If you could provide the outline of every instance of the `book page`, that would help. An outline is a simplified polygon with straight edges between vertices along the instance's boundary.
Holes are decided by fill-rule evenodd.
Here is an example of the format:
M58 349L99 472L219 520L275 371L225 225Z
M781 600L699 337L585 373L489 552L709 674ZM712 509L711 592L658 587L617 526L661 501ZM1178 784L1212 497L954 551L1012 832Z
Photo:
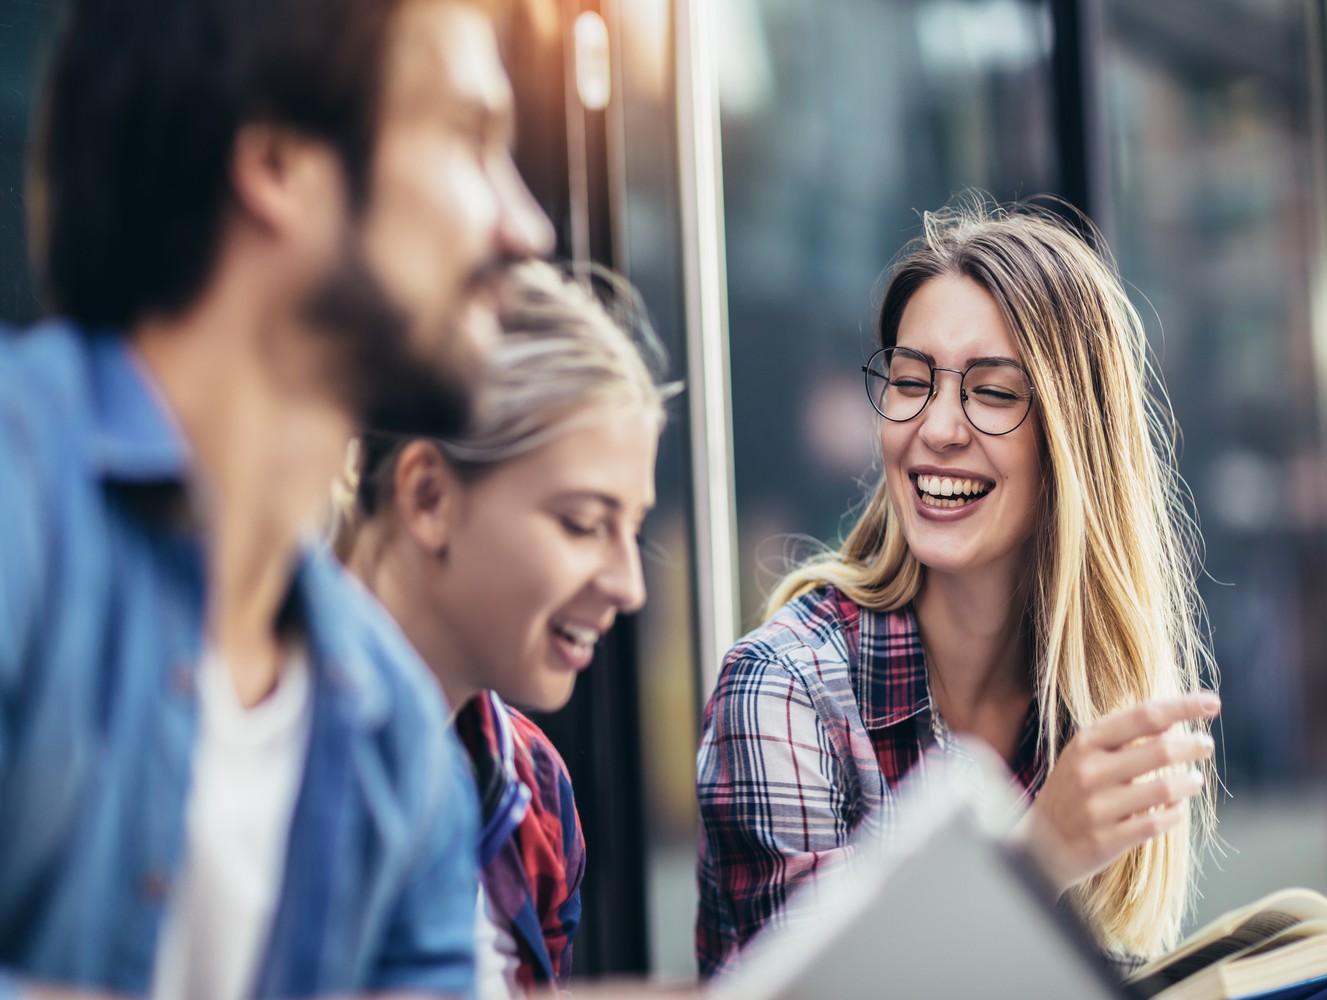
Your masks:
M1242 961L1272 952L1311 937L1327 937L1327 920L1311 920L1300 922L1251 948L1233 960Z
M1327 899L1315 891L1302 888L1289 888L1272 893L1250 904L1227 912L1196 930L1171 952L1150 962L1129 978L1129 983L1147 983L1157 976L1163 976L1171 966L1214 945L1218 946L1218 953L1188 965L1189 972L1275 934L1279 928L1301 921L1327 920ZM1221 949L1219 942L1232 935L1238 938L1233 948ZM1264 914L1281 914L1265 924L1257 923ZM1152 993L1174 979L1166 978Z
M1259 945L1301 921L1297 915L1276 910L1264 910L1254 914L1227 934L1167 964L1144 977L1133 981L1144 995L1150 996L1227 957Z
M1204 970L1155 995L1155 1000L1198 1000L1202 998L1262 996L1272 991L1281 991L1295 984L1305 984L1319 979L1319 986L1294 994L1303 997L1322 988L1322 977L1327 970L1327 920L1306 920L1298 923L1272 938L1209 966Z

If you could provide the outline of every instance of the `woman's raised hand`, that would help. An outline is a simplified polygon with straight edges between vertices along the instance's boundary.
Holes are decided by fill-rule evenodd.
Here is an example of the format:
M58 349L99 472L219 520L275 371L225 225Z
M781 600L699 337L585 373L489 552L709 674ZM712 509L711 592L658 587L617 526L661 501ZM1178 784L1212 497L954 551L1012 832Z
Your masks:
M1211 736L1178 728L1180 723L1213 718L1221 708L1219 698L1210 691L1175 698L1150 700L1119 711L1078 732L1060 753L1057 763L1014 835L1026 839L1059 892L1106 867L1124 852L1171 829L1182 821L1190 799L1202 790L1204 779L1196 764L1212 756L1215 747Z

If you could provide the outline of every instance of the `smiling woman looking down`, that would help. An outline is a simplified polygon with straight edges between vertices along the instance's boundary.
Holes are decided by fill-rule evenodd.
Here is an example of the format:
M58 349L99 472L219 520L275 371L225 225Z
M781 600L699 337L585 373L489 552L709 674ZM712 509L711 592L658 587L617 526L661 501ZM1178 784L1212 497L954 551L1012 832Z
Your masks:
M542 262L517 264L497 285L497 312L503 335L485 362L468 431L445 439L366 435L352 464L351 502L335 539L338 554L386 606L436 677L456 715L457 732L471 759L481 804L478 972L481 998L508 996L540 983L565 986L570 973L571 941L579 921L584 848L565 764L533 722L507 703L548 713L562 707L618 613L637 611L646 598L636 535L654 500L654 464L667 390L657 385L637 344L588 290Z
M952 752L954 734L980 738L1002 755L1030 806L1022 826L1050 873L1094 929L1103 950L1123 961L1160 952L1177 938L1192 886L1194 844L1211 826L1209 721L1220 705L1199 683L1209 661L1193 579L1196 532L1184 508L1163 399L1150 388L1144 331L1112 267L1056 217L1029 209L998 209L976 200L926 217L922 234L893 265L877 320L880 348L863 369L869 401L878 414L883 475L843 545L790 572L769 599L771 618L729 651L706 713L697 780L702 822L697 950L703 974L722 970L759 927L776 918L792 887L839 864L867 817L887 815L898 782L925 751Z

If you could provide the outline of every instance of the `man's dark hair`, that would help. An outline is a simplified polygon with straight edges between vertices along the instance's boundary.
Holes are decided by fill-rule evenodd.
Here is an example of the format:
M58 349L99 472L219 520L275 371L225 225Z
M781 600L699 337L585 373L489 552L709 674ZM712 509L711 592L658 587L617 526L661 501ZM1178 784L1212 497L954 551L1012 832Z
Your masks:
M224 214L231 197L230 158L239 127L254 121L286 126L328 143L341 158L354 206L364 202L377 123L386 35L397 0L71 0L54 58L34 138L29 192L33 259L48 311L60 312L89 327L124 327L149 314L173 314L199 294L214 262Z

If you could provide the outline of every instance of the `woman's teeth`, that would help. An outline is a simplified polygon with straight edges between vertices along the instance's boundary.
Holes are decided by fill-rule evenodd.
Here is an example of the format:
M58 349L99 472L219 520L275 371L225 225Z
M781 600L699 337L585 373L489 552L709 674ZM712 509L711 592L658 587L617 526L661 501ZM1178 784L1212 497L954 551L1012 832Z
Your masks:
M574 644L582 646L593 646L599 637L598 631L592 628L564 623L554 625L554 629Z
M978 480L930 475L919 475L916 480L917 488L924 505L943 508L952 508L964 506L986 495L991 487L986 482Z

